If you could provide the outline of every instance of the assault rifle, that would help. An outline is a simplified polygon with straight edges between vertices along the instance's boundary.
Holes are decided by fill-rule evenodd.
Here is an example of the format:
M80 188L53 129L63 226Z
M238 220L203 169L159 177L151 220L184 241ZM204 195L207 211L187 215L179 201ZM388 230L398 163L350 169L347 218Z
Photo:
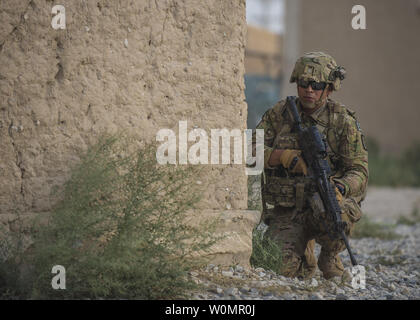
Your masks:
M333 231L326 227L325 221L323 221L325 227L331 239L341 238L344 242L348 252L353 266L358 264L353 254L346 236L344 232L347 223L341 219L341 209L336 198L335 187L330 181L331 169L326 159L327 155L327 149L325 140L322 137L318 129L315 125L307 128L302 126L302 121L297 110L294 96L289 96L286 101L293 116L295 130L298 136L298 143L302 151L302 155L308 167L308 175L313 178L317 191L311 200L320 211L325 212L326 218L332 221Z

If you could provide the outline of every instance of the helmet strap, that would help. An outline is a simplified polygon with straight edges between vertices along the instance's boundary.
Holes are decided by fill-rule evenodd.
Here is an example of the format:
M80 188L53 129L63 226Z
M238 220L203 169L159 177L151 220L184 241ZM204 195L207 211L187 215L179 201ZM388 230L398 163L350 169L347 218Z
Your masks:
M308 114L311 114L318 110L323 105L322 102L323 101L322 98L324 94L325 90L328 86L327 87L323 89L320 99L318 99L315 103L315 108L311 109L308 109L303 107L303 111Z
M321 99L317 99L319 100L315 102L316 108L317 106L316 110L317 109L323 105L321 104L323 100L322 101L324 93L326 89L328 86L326 86L323 90L321 95L320 98Z

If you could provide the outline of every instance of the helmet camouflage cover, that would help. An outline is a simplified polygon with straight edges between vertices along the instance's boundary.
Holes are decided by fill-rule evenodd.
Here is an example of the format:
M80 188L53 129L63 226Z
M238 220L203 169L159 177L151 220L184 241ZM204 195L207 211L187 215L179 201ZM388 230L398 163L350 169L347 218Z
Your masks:
M340 66L338 66L334 59L328 54L321 52L310 52L305 54L297 60L293 71L290 80L291 83L299 81L297 79L312 80L318 82L325 82L332 85L333 89L337 91L340 88L341 82L345 77L346 70Z

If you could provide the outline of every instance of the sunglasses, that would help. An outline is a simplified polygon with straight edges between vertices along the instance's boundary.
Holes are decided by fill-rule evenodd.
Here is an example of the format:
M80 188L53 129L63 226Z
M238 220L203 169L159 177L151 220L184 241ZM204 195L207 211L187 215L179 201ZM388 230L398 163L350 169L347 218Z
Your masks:
M322 82L308 81L301 79L298 81L298 85L301 87L306 89L310 85L313 90L323 90L326 88L327 84L326 82Z

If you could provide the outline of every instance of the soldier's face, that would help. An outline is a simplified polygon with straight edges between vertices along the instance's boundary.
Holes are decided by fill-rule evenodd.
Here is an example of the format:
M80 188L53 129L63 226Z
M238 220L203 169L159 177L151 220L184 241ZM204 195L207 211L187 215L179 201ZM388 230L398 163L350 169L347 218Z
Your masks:
M310 84L307 88L299 87L301 86L297 85L297 88L299 99L303 106L308 109L312 109L317 108L323 104L330 93L331 91L328 87L324 90L314 90Z

